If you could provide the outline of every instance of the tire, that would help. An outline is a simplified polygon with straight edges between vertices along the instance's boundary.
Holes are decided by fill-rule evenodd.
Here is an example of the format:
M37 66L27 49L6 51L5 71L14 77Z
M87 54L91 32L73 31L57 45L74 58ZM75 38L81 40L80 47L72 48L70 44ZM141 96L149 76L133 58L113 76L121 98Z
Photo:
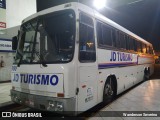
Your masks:
M105 84L103 94L103 103L106 104L110 102L115 98L116 92L115 93L116 89L115 91L114 80L112 78L108 78Z
M144 81L145 81L149 80L150 76L150 71L149 67L147 71L147 69L145 69L144 74Z

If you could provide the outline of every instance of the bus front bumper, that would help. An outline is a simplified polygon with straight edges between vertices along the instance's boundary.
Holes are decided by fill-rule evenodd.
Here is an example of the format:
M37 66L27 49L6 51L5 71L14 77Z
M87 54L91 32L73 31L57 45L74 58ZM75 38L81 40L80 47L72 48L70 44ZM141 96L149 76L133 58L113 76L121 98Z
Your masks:
M11 92L11 100L16 103L23 105L29 106L29 107L41 110L57 112L57 113L68 114L77 114L75 113L76 99L74 98L57 98L44 96L36 95L20 92L13 90L9 91Z

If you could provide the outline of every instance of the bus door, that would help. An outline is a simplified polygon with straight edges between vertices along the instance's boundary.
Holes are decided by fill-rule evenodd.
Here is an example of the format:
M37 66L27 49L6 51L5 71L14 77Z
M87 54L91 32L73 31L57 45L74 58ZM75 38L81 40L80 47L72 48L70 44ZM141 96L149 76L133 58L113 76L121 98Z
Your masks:
M97 70L96 52L95 41L94 28L93 19L87 15L83 13L80 13L79 33L79 54L78 73L78 79L79 77L78 84L78 90L79 88L78 97L78 111L84 111L92 107L96 104L97 104L97 81L98 83L97 74L98 68Z

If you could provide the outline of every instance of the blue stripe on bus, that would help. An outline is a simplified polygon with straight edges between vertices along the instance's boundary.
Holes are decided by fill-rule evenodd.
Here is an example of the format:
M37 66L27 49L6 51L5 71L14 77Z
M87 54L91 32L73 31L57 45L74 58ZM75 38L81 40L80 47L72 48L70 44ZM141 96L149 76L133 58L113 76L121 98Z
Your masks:
M133 63L117 63L109 64L111 63L107 64L108 63L104 64L99 64L98 67L100 69L110 68L113 67L111 68L116 67L123 67L130 66L137 65L137 62Z

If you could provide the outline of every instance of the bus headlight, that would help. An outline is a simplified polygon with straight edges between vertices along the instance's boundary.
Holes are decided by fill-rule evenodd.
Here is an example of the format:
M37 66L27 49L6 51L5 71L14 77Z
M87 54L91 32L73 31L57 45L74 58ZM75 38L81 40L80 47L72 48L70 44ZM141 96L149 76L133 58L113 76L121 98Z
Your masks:
M18 96L16 96L13 98L13 102L14 101L21 104L22 102Z
M14 99L15 100L13 101L18 102L18 98L15 94Z
M48 101L48 106L47 110L52 111L54 111L55 107L56 106L54 101Z

